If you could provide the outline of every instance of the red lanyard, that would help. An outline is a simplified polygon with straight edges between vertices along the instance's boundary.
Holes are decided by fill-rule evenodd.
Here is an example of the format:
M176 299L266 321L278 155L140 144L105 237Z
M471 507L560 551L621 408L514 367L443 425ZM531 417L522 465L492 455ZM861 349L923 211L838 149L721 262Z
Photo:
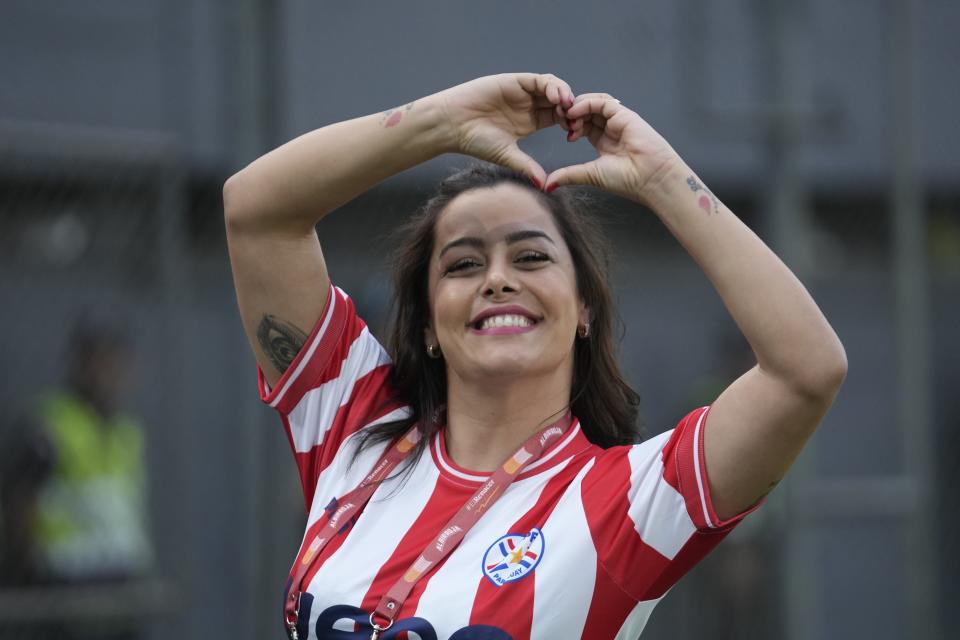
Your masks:
M565 434L571 418L569 411L560 420L546 427L527 440L510 458L494 471L490 477L447 523L402 576L381 599L369 620L374 630L371 639L376 640L382 632L390 627L416 582L449 555L459 544L469 530L502 495L524 467L538 459L547 448ZM304 577L323 549L338 532L341 522L347 522L361 511L372 496L378 486L409 454L421 437L418 426L414 425L399 441L385 452L373 469L358 486L343 497L320 531L310 542L301 560L292 572L291 588L284 605L285 619L291 640L299 640L297 625Z

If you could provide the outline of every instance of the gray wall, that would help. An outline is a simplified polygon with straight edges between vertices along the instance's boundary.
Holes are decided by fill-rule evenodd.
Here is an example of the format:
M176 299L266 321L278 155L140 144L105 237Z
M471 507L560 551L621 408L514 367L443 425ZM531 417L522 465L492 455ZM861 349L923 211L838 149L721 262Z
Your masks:
M577 92L607 90L649 120L702 172L721 180L747 182L762 171L765 160L762 108L771 104L775 80L785 81L794 108L828 120L814 122L801 136L803 173L816 184L879 187L890 172L890 60L902 54L891 35L890 0L783 2L783 27L778 32L771 3L752 0L596 1L587 8L567 3L495 1L463 4L430 0L404 4L382 2L121 0L63 3L50 0L6 0L0 30L4 54L0 60L0 117L91 125L157 129L178 134L198 167L231 167L251 160L250 154L320 125L392 107L477 76L506 71L552 72L568 80ZM949 186L960 171L960 130L951 124L960 108L960 84L951 81L960 49L955 33L960 20L960 4L949 0L924 1L917 34L920 49L914 88L922 117L923 169L933 185ZM530 144L546 164L556 165L589 155L586 141L567 148L561 138L540 136ZM783 67L777 71L769 40L784 44Z

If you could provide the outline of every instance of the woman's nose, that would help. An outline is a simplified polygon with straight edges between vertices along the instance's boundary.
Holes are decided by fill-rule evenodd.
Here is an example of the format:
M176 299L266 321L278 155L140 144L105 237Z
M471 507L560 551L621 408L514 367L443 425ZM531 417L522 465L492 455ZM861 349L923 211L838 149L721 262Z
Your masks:
M509 274L506 266L493 263L488 266L487 276L484 283L483 291L485 296L494 296L506 293L514 293L520 288Z

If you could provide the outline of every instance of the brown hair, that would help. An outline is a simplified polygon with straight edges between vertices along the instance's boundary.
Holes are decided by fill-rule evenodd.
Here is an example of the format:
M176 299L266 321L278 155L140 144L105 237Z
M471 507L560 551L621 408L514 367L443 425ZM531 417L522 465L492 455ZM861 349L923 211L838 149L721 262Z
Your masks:
M570 405L589 441L604 448L616 445L636 443L641 440L638 424L639 395L626 381L620 370L613 337L613 322L615 317L622 330L623 324L615 310L608 281L610 247L598 223L585 210L589 197L566 187L547 195L535 188L528 178L507 168L487 163L479 163L452 174L441 182L436 192L413 217L398 229L393 259L394 275L394 296L388 343L394 363L390 381L402 401L412 408L411 416L404 420L377 425L364 432L358 451L378 443L398 438L416 421L420 421L422 437L411 461L417 459L442 422L435 420L447 399L445 360L429 357L425 349L424 330L430 315L428 287L428 270L434 246L435 226L440 215L457 196L472 189L492 187L501 183L517 184L534 192L550 212L572 256L578 292L591 312L589 336L584 339L575 339L574 369Z

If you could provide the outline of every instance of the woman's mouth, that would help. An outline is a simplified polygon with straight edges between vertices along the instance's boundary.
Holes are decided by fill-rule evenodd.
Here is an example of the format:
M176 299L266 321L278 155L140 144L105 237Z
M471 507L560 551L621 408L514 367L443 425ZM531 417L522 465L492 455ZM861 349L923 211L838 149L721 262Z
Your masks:
M480 321L470 326L471 332L480 335L496 335L525 333L534 330L538 322L525 316L514 314L503 314L501 315L489 316Z

